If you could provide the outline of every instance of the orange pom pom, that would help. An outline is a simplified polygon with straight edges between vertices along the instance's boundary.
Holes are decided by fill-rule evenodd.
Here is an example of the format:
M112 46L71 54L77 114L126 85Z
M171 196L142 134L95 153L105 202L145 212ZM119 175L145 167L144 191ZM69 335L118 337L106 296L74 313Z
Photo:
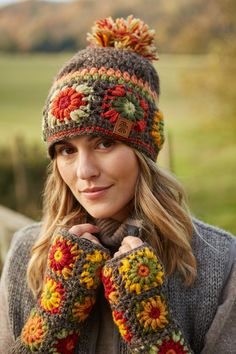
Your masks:
M114 20L110 17L100 20L96 21L94 26L92 28L92 33L88 33L87 38L91 46L109 47L113 47L119 49L126 49L134 52L150 60L158 60L157 50L154 44L155 31L150 29L143 21L130 15L126 19L122 18L118 18Z

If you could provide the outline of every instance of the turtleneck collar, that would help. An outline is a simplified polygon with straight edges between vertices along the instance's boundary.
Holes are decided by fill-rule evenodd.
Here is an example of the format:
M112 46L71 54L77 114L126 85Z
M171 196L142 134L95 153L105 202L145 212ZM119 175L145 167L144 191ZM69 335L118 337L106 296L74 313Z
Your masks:
M142 221L131 217L129 217L122 222L110 218L100 219L93 219L93 223L94 223L100 228L100 232L97 236L103 245L107 248L114 252L117 251L124 237L128 236L134 236L141 237L141 233Z

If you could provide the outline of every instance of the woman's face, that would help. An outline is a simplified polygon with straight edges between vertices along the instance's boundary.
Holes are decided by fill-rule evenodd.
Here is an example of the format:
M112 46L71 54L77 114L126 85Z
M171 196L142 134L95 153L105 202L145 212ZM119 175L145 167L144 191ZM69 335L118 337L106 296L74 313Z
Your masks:
M55 153L58 169L61 176L64 181L68 186L75 197L88 213L95 218L111 218L122 221L128 216L130 206L129 202L133 199L139 171L139 167L137 158L132 148L120 142L106 139L106 138L90 136L70 138L55 145Z

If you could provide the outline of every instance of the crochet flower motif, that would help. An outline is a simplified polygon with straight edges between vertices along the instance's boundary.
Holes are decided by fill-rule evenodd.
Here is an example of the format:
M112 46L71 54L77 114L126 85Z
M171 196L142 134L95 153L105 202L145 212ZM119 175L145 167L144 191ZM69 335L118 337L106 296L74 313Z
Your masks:
M137 93L133 93L130 88L126 89L124 85L116 85L116 86L107 90L104 96L103 100L101 117L108 119L111 123L115 123L119 117L127 119L133 122L133 129L137 131L144 131L146 127L147 123L146 119L148 114L149 106L147 102Z
M154 139L155 143L159 149L161 149L163 145L165 139L164 138L164 118L162 113L159 109L158 111L156 111L153 119L153 123L152 128L151 135Z
M166 304L164 300L162 300L160 296L155 296L143 301L140 302L142 303L137 305L138 310L136 313L136 315L140 323L141 324L145 331L150 332L156 331L162 329L169 323L168 316L168 312Z
M155 351L153 352L160 354L190 354L192 353L189 349L187 344L182 336L180 332L172 332L172 333L164 338L160 339L157 346L155 346Z
M109 257L107 254L99 250L95 250L92 254L87 254L85 260L89 262L83 265L83 270L80 277L80 283L86 285L84 286L88 289L96 289L100 283L101 281L101 270L104 263Z
M114 322L117 326L121 335L125 340L125 341L130 342L133 336L133 335L131 332L129 327L126 322L127 322L127 320L124 316L124 312L115 310L112 313Z
M47 332L48 327L46 321L35 311L37 310L32 310L31 314L22 331L21 338L22 342L28 347L31 352L34 352L39 350L42 342Z
M68 331L64 329L61 332L56 335L56 339L52 348L50 349L49 350L50 353L55 354L73 354L76 352L74 351L78 340L78 334L72 331Z
M84 321L87 318L91 311L94 304L95 304L96 299L97 298L88 296L84 297L83 295L80 295L73 304L72 313L73 318L80 322Z
M48 124L50 127L54 127L56 125L67 124L73 121L78 122L81 118L88 117L89 113L89 103L91 96L92 88L84 84L79 85L71 88L66 86L61 89L56 90L52 96L49 109Z
M137 251L129 255L125 258L120 261L121 265L118 269L119 273L122 277L126 289L131 292L135 292L139 294L143 291L145 291L158 286L162 284L164 275L163 268L159 262L155 254L147 247L137 250Z
M60 307L64 298L64 294L65 290L63 289L62 284L49 277L46 277L46 278L41 296L39 301L43 309L48 312L53 313L59 313L60 311Z
M88 34L87 40L89 41L92 46L123 48L133 51L151 60L158 59L156 47L155 48L154 43L155 31L150 29L143 21L130 15L126 19L122 18L118 18L114 20L110 17L100 20L96 21L94 26L92 28L92 34Z
M58 275L62 275L66 280L72 275L75 263L79 258L79 256L82 252L82 250L79 250L77 244L74 244L69 240L64 239L62 236L58 235L55 238L51 247L48 260L48 264L52 271Z
M105 292L105 296L108 301L112 304L116 304L118 301L119 296L119 292L117 288L117 286L113 280L112 273L112 268L111 268L104 266L102 272L102 281L104 286Z

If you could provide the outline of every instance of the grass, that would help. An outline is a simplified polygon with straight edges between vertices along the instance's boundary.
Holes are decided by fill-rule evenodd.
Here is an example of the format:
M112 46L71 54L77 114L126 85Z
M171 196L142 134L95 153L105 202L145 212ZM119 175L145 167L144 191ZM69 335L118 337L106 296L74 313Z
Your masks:
M11 56L5 55L0 57L0 73L1 77L0 92L0 103L1 124L4 134L1 143L6 144L13 135L23 135L27 141L31 142L36 141L40 141L41 123L41 113L44 102L53 77L58 69L66 59L65 55L52 56L36 55Z
M171 56L163 55L156 65L161 79L161 90L160 107L166 116L166 127L170 137L171 157L173 164L173 172L185 187L193 214L207 222L224 228L236 234L235 216L236 212L236 191L235 184L236 166L235 162L236 150L236 139L235 128L229 124L226 117L220 118L219 111L220 103L209 88L209 83L215 74L211 56ZM57 55L0 55L0 99L1 139L0 144L5 146L11 144L15 135L23 136L29 144L36 142L41 144L41 113L44 102L53 77L62 64L69 58L71 54L61 54ZM160 164L165 166L165 149L160 155Z

